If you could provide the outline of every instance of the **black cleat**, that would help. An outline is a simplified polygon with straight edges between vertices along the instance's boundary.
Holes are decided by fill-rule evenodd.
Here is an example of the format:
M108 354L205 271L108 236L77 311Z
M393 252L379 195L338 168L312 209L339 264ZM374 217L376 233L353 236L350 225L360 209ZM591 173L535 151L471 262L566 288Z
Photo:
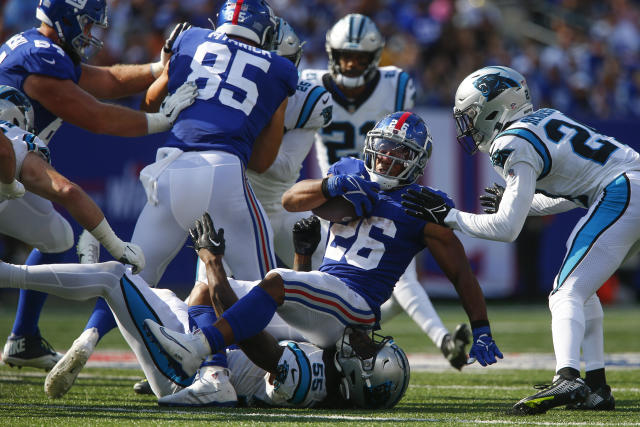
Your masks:
M8 338L4 346L2 354L2 361L11 367L16 367L20 368L24 366L39 368L49 371L63 356L61 353L57 353L46 340L39 335L17 335L11 334Z
M469 328L466 324L459 324L456 328L453 335L447 334L444 338L441 345L441 350L444 356L455 369L461 370L466 364L468 357L465 347L471 343L472 334Z
M150 395L153 394L149 383L147 379L142 379L142 380L134 384L133 389L136 394L146 395Z
M611 388L607 385L605 385L590 393L585 401L581 403L567 405L566 409L575 410L606 410L610 411L615 409L615 400L611 392Z
M573 380L565 378L561 376L555 376L552 384L533 386L541 391L531 396L524 398L514 405L513 409L514 413L526 415L542 414L552 408L564 405L583 403L591 391L581 378L577 378Z

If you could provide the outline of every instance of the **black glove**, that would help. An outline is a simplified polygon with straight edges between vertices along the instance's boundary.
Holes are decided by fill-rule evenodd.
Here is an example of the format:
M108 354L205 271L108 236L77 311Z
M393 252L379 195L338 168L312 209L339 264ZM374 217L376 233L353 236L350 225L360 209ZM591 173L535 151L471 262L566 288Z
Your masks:
M309 256L313 254L321 239L320 223L319 218L313 215L307 218L301 219L294 224L293 229L293 240L295 251L297 254Z
M191 28L191 24L187 22L183 22L176 25L172 31L170 35L165 41L161 54L161 61L164 66L168 60L168 55L171 54L173 45L178 36L183 32Z
M480 204L485 207L484 212L488 214L494 214L498 211L501 200L506 188L494 182L494 186L485 188L485 192L488 193L479 197L481 202Z
M419 191L412 189L408 189L406 193L402 194L402 205L407 209L403 210L409 215L440 225L445 225L444 220L451 208L443 197L430 191L426 188L422 187Z
M221 227L216 233L213 223L209 214L206 211L201 218L196 221L195 226L189 230L189 234L194 246L196 253L201 249L206 249L216 255L223 255L225 251L225 246L224 231Z

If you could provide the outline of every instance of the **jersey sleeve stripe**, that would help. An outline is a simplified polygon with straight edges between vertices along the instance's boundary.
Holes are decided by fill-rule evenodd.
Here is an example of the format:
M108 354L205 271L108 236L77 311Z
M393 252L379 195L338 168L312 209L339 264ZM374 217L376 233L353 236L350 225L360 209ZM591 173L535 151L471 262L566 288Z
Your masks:
M294 353L299 371L299 378L298 383L291 399L287 401L293 404L299 404L303 403L310 389L311 383L311 370L309 361L305 353L299 347L296 343L290 341L287 345L290 350Z
M297 121L295 127L296 128L303 128L306 124L310 118L314 108L317 103L324 93L328 93L326 90L318 86L316 86L309 94L305 100Z
M543 170L536 180L540 180L547 176L551 169L552 165L552 161L551 156L547 148L537 135L528 129L522 128L513 128L499 134L496 138L507 135L510 135L518 137L528 142L532 145L543 161Z
M395 106L395 111L399 111L403 110L406 94L406 90L409 80L409 75L405 72L401 72L398 78L398 82L396 91Z

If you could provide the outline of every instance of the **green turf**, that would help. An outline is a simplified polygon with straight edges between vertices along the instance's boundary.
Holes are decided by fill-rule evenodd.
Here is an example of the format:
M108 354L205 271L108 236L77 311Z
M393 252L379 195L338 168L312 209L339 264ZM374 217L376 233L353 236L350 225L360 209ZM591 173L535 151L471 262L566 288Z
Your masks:
M532 384L551 380L552 371L482 369L457 372L452 369L442 373L414 372L406 396L395 409L383 412L263 409L169 409L158 407L153 397L134 395L131 386L141 371L87 368L71 391L62 399L48 400L43 393L44 372L31 369L17 370L0 365L0 425L53 425L82 426L112 424L139 425L217 423L244 425L257 423L323 425L334 423L345 425L399 425L407 423L433 425L494 424L598 425L602 424L640 425L640 370L609 370L607 376L616 396L617 410L612 412L578 412L555 408L544 415L528 417L509 415L507 411L519 399L534 392ZM550 324L548 310L544 305L524 306L493 304L489 307L495 337L503 352L551 352ZM46 337L57 349L66 349L81 330L91 309L91 304L73 304L73 309L51 306L44 311L40 324ZM640 341L636 326L640 323L640 310L637 305L627 308L605 308L605 339L607 352L640 352ZM384 332L394 335L407 352L438 352L434 347L403 314L386 326ZM450 328L465 319L464 313L457 306L449 304L435 304L445 323ZM0 337L9 332L14 312L0 302ZM112 333L99 346L105 349L127 348L119 334Z

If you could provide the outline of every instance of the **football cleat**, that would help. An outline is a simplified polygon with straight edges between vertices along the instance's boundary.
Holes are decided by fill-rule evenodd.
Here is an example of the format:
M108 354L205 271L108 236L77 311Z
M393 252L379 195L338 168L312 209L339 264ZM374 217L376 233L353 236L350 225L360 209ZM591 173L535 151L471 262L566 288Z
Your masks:
M154 394L147 379L145 378L140 381L136 382L133 387L133 389L136 394L146 395L150 395Z
M471 343L472 334L467 324L458 324L455 330L453 336L449 334L445 335L441 345L441 350L444 356L455 369L461 370L467 363L468 357L465 347Z
M541 414L552 408L564 405L583 403L591 391L581 378L569 379L556 375L552 384L533 386L541 391L531 396L524 398L514 405L513 410L516 414L522 414L526 415Z
M205 344L206 339L200 330L196 330L194 334L183 334L166 328L150 319L145 319L144 323L148 336L158 344L161 350L169 360L169 362L176 371L181 372L187 377L192 376L200 366L210 351Z
M79 263L84 264L98 263L100 254L100 244L96 238L88 231L84 230L80 235L77 245L77 254L79 259Z
M177 406L200 407L210 406L233 407L237 405L237 397L236 392L229 379L230 375L229 369L216 366L206 366L201 368L196 376L192 385L174 394L164 396L158 399L158 404L162 406Z
M611 392L610 386L605 385L590 393L585 401L581 403L567 405L566 409L577 410L615 410L615 400Z
M9 366L18 368L27 367L41 368L48 371L61 359L63 355L55 351L52 347L44 338L39 335L15 335L12 333L8 338L4 346L2 354L2 361Z
M93 352L99 338L98 332L96 328L91 328L84 331L73 343L71 347L52 369L46 377L44 385L44 391L49 398L60 398L70 390L78 375L87 362L90 356Z

